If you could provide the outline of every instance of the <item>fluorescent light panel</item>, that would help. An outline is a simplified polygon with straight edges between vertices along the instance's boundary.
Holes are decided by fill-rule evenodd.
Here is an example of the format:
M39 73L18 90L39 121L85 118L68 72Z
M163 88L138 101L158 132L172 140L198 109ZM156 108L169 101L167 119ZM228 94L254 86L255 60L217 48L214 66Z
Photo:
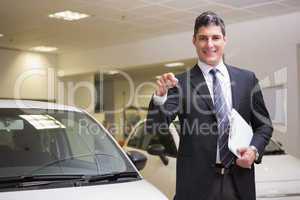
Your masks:
M57 50L59 48L47 46L36 46L38 47L34 47L30 49L34 51L47 52L52 52Z
M172 63L168 63L163 66L167 67L179 67L184 66L184 63L180 62L176 62Z
M82 13L70 11L71 10L67 10L65 11L59 12L52 14L48 15L49 18L53 18L60 19L64 20L69 21L79 20L85 18L90 17L90 15Z
M108 75L112 75L119 74L119 71L115 70L111 70L107 72Z

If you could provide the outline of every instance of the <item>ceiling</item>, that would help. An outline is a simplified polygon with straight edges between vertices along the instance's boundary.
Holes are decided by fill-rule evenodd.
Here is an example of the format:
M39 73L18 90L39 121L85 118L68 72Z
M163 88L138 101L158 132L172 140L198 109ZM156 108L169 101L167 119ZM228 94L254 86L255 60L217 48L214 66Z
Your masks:
M179 60L173 62L180 62L184 63L184 66L174 67L166 67L164 66L165 62L163 63L156 63L148 65L132 67L128 67L128 68L121 70L126 73L131 77L144 80L144 77L152 77L152 81L158 78L155 76L159 76L165 73L171 72L175 74L178 74L183 72L193 67L197 62L197 58L193 58L195 59L191 59ZM116 77L118 76L122 76L120 77L125 78L121 75L115 75ZM114 78L115 77L111 76L112 77Z
M265 17L278 15L300 11L300 0L21 0L0 0L0 34L4 34L4 37L0 37L0 47L27 50L35 46L54 46L58 48L57 53L66 53L70 52L81 51L140 40L166 34L176 33L186 31L192 31L195 17L202 12L207 10L211 10L216 12L223 16L226 24L235 23ZM76 21L64 21L48 18L49 14L65 10L71 10L91 15L91 17Z

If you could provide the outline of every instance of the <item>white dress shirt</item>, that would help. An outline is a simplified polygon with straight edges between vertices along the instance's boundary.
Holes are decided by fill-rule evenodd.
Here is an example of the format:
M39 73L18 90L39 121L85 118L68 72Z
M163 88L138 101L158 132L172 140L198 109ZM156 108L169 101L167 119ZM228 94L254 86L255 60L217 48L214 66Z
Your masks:
M214 67L217 71L216 75L221 85L222 91L229 111L230 110L232 109L232 95L230 77L228 71L222 60L221 61L218 65ZM213 86L213 76L209 73L210 71L213 67L206 64L198 60L198 65L200 68L202 72L209 90L212 100L213 101L214 101Z
M230 77L227 69L222 60L220 62L217 66L210 66L198 60L198 65L200 68L202 72L209 90L211 97L212 101L214 101L213 86L213 76L209 73L212 68L216 68L218 70L217 71L216 75L221 85L222 91L228 108L231 112L232 106L232 95ZM167 93L163 96L158 96L154 94L153 97L154 104L158 105L162 105L166 102L167 98ZM220 163L219 153L219 149L217 144L217 150L216 163ZM228 114L230 118L230 111Z

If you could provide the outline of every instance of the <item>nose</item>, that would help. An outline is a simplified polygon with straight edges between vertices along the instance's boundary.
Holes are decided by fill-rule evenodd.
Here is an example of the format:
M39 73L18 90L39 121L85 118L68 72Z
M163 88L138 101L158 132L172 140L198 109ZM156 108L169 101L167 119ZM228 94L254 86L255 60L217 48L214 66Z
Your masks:
M214 47L213 46L213 42L211 38L210 37L207 41L207 44L208 48Z

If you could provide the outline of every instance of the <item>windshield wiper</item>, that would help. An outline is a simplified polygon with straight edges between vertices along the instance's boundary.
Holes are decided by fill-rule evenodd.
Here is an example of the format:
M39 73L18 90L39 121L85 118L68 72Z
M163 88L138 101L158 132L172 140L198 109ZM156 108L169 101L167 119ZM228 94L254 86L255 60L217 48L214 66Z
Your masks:
M84 180L86 176L82 175L29 175L27 176L21 176L1 177L0 180L0 188L22 187L46 185L53 183L69 181L75 181Z
M117 181L122 180L136 179L140 177L138 173L133 171L134 172L117 172L105 174L93 175L38 175L18 176L4 177L0 177L0 187L1 189L8 188L19 188L39 186L43 186L52 184L63 183L70 181L70 183L74 186L79 186L84 184L100 182L113 182Z
M86 181L90 183L93 182L110 181L116 181L120 179L126 179L126 180L134 178L133 179L139 178L139 174L138 173L134 171L131 172L127 171L129 172L115 172L106 174L94 175L90 176L86 178Z

